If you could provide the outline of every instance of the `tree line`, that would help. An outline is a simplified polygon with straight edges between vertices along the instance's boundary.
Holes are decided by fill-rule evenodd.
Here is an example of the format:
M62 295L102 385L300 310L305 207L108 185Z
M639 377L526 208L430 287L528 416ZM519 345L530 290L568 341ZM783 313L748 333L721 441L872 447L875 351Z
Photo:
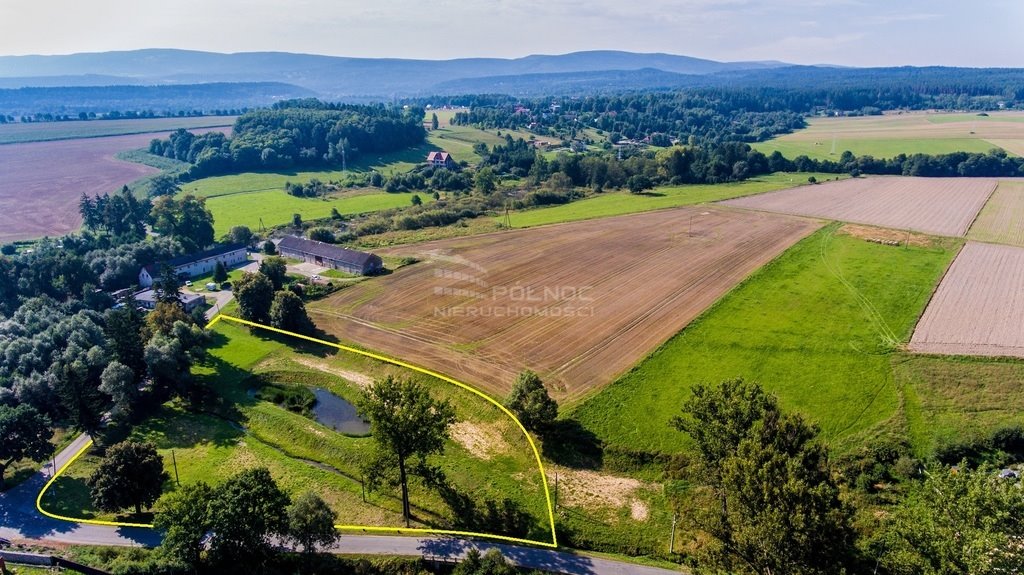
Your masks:
M192 179L218 174L267 169L285 169L297 166L334 166L356 161L363 154L388 153L420 144L426 135L422 125L423 108L402 108L380 105L350 105L328 104L313 100L297 100L277 104L272 108L248 112L237 119L230 139L218 132L197 136L185 130L178 130L165 140L155 139L149 145L149 153L193 164L182 177Z

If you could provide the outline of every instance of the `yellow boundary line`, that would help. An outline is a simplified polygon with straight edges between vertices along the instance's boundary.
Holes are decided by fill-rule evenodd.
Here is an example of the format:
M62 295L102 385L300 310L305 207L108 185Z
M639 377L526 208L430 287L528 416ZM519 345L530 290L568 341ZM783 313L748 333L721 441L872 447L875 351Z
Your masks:
M549 521L552 538L551 542L539 541L485 533L449 530L412 528L401 528L353 525L334 525L339 530L381 533L412 534L451 535L485 538L548 547L557 547L557 536L555 528L554 511L546 475L539 451L534 441L523 425L509 409L482 391L437 372L382 355L292 332L225 315L219 314L207 324L206 329L211 328L222 319L229 321L294 337L341 350L412 370L455 385L480 397L497 407L515 422L526 438L533 452L541 477L547 504ZM125 527L153 528L152 524L131 523L72 518L50 513L42 508L42 499L47 491L61 474L93 445L91 438L68 462L64 464L44 486L36 498L37 511L48 517L65 521L106 526Z

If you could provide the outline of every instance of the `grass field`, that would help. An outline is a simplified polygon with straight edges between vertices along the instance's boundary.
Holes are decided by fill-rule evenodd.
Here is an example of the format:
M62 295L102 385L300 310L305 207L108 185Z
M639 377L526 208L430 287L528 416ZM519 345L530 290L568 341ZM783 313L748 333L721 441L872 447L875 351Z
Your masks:
M816 159L837 159L846 149L857 155L871 155L877 158L889 158L901 153L910 154L915 153L938 154L961 151L982 152L1001 147L1016 155L1024 142L1024 115L1012 111L981 116L967 114L911 114L842 118L813 118L808 120L808 128L764 142L752 145L767 155L777 150L790 159L803 154Z
M956 358L908 355L894 356L893 367L896 381L906 398L909 433L918 456L926 456L939 445L969 441L986 436L999 427L1024 424L1024 397L1018 392L1024 385L1024 362L989 358Z
M412 193L389 193L378 191L362 190L324 198L300 198L288 194L283 190L269 190L265 191L211 197L205 202L214 217L215 234L218 238L235 226L243 225L255 230L259 229L261 223L268 228L292 222L292 214L299 213L305 221L330 217L332 209L337 209L341 215L350 215L373 212L411 205ZM424 203L432 202L434 198L425 194L419 194Z
M814 176L820 181L838 177L834 174L788 173L777 173L734 183L707 185L669 186L656 188L648 193L639 195L626 192L607 192L560 206L538 208L511 213L509 219L513 228L522 228L548 224L607 217L710 202L767 192L807 184L807 177ZM503 222L504 215L496 219Z
M16 123L0 125L0 144L4 144L73 139L172 131L180 128L191 129L215 127L223 127L229 131L236 117L221 117L213 116L190 118L161 118L118 120L100 120L36 123Z
M1024 247L1024 182L1014 181L1000 181L996 190L982 209L967 234L968 239L984 242L1007 244Z
M636 449L671 452L687 448L687 437L668 426L694 384L740 377L759 382L779 397L784 408L797 410L821 426L824 438L840 450L857 440L888 431L903 433L900 389L895 385L890 358L894 351L908 339L915 322L958 247L958 240L944 240L929 247L893 248L837 232L835 224L807 238L748 279L611 386L576 407L573 413L586 427L610 444Z

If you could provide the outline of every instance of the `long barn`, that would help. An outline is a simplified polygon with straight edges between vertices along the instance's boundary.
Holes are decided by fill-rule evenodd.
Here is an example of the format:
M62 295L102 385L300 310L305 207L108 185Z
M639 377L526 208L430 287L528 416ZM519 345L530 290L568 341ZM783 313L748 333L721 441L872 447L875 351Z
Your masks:
M326 243L293 236L287 236L280 241L277 247L280 254L284 256L299 259L309 263L350 273L362 275L373 275L383 270L383 263L379 256Z

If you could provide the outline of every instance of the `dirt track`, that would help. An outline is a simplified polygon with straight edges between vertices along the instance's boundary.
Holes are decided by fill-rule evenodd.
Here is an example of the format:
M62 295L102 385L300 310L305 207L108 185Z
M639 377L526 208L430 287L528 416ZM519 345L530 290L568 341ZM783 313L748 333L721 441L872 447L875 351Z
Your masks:
M916 328L909 347L912 351L946 354L1024 357L1024 291L1024 248L969 242L957 257L939 286Z
M309 308L317 325L334 335L440 371L498 393L505 393L519 371L527 367L540 373L560 398L575 398L610 381L670 337L744 277L820 226L818 222L792 217L711 207L694 207L434 242L390 250L390 255L415 256L425 261L387 276L359 284Z
M726 201L725 205L783 213L820 217L844 221L946 236L963 236L995 188L997 182L991 179L957 178L872 177L852 179L812 186L805 186Z

